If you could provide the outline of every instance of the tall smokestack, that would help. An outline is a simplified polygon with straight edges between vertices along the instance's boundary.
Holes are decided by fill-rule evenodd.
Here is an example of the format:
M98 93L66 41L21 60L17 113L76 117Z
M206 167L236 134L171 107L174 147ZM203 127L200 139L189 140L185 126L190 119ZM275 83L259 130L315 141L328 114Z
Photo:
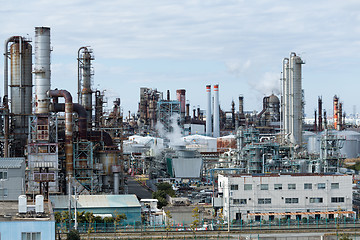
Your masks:
M167 101L170 101L170 90L167 90Z
M333 99L333 109L335 110L333 110L334 128L336 131L338 128L338 112L339 104L338 106L339 100L339 98L335 95Z
M239 113L241 116L244 112L243 111L244 106L243 108L243 100L244 98L241 94L239 97Z
M337 130L341 131L342 129L343 131L343 123L342 125L343 121L342 117L343 119L342 108L342 104L340 101L339 105L338 114L338 126Z
M176 89L176 93L177 101L181 102L180 103L180 111L181 121L184 122L185 118L185 114L186 100L185 96L186 90L184 89L178 89L177 91Z
M35 114L49 113L49 98L46 93L50 90L50 78L51 74L50 65L50 28L46 27L35 27L35 65L34 69L35 77Z
M318 99L318 115L319 113L318 119L319 117L318 122L318 130L319 132L323 131L322 124L323 126L322 113L322 99L320 96Z
M212 136L212 121L211 104L211 85L207 85L206 88L207 99L206 116L206 135L208 136Z
M314 128L314 132L317 132L318 129L317 124L317 112L315 109L314 114L314 126L313 130Z
M215 85L214 86L214 126L213 137L220 137L220 124L219 107L219 85L217 84Z

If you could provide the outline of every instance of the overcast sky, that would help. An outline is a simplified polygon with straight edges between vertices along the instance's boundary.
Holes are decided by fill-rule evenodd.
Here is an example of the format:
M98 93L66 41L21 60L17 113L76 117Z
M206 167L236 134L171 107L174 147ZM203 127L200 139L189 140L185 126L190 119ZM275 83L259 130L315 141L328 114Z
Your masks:
M205 85L219 83L220 87L220 101L223 109L230 110L233 98L238 109L237 98L241 93L244 97L245 110L261 110L263 96L273 93L279 94L283 58L289 56L291 52L296 52L306 63L303 67L303 88L305 92L305 112L311 117L317 105L317 98L321 95L329 115L332 115L332 99L335 94L339 96L348 115L359 110L360 61L360 0L351 0L286 1L280 0L143 0L108 0L94 1L72 0L51 1L47 0L12 0L2 2L0 10L0 38L4 40L13 35L28 36L34 40L34 27L39 26L51 27L52 57L52 88L68 89L76 100L77 86L77 51L82 46L91 46L94 52L94 89L106 90L110 107L115 97L120 97L124 112L137 110L140 87L156 88L164 93L169 88L174 99L176 89L186 89L187 98L192 106L206 108ZM3 60L0 65L3 69Z

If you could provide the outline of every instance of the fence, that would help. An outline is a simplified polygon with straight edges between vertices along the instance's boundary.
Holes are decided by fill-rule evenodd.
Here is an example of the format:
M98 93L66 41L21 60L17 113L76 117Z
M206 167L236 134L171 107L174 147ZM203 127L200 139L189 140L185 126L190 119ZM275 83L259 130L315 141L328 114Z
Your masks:
M80 233L88 233L92 232L96 233L129 232L145 232L168 231L191 231L195 230L197 231L228 230L233 231L258 230L262 230L309 229L333 229L356 228L360 228L360 219L353 218L331 219L324 218L320 219L304 219L299 220L287 219L281 219L270 221L240 221L229 224L225 223L221 223L213 221L203 222L192 228L190 222L186 223L166 225L165 224L153 226L136 222L129 224L122 223L114 224L113 222L107 223L79 223L77 228ZM56 230L61 233L65 233L68 231L69 227L68 223L56 223ZM71 229L74 229L74 223L71 223Z

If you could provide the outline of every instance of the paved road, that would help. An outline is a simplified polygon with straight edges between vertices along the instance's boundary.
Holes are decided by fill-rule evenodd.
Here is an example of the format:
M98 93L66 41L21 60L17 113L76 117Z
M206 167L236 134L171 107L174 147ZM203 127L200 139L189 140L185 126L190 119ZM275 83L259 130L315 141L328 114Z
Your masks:
M133 178L135 177L128 176L127 184L128 188L128 194L134 194L140 199L147 199L152 198L152 194L151 191L150 191L144 187L138 182Z

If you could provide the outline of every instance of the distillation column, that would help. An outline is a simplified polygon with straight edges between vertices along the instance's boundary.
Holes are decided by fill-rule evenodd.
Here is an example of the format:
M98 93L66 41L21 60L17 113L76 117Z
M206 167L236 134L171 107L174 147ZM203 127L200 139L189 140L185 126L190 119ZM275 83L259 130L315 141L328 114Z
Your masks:
M93 53L92 55L92 50L87 48L88 47L81 47L78 52L78 90L79 98L78 100L81 105L86 109L87 115L88 124L91 125L92 115L92 94L93 92L91 88L91 86L92 66L91 61L94 60Z
M50 90L50 78L51 74L50 65L50 28L46 27L35 27L35 66L34 70L35 76L35 114L49 114L49 98L46 93Z
M289 107L290 113L290 139L293 144L301 146L302 144L302 134L303 112L302 79L301 73L302 75L302 64L304 64L301 58L294 53L291 53L290 62L290 108Z

